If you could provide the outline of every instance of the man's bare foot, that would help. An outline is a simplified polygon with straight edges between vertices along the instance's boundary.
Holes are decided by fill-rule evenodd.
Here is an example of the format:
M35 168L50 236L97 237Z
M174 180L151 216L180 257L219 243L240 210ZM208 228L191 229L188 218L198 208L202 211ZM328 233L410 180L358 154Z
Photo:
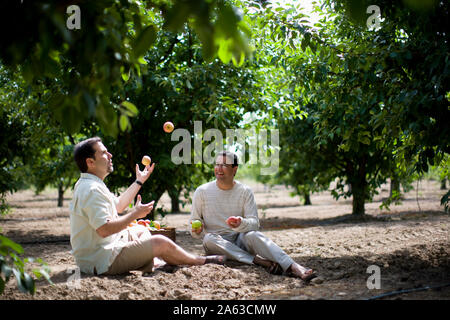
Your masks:
M317 277L314 270L306 268L296 263L293 263L288 270L289 273L290 271L290 275L297 277L303 280L304 281L309 281L316 277Z

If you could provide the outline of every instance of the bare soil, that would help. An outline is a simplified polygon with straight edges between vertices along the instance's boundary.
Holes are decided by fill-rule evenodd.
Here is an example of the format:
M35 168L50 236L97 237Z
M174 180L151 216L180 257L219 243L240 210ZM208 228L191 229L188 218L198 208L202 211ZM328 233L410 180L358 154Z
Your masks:
M351 214L351 199L334 200L328 192L311 195L312 206L301 206L298 197L290 197L290 190L280 186L269 188L260 184L250 183L255 194L262 226L261 231L273 240L300 264L317 270L319 276L307 285L298 279L270 274L260 267L231 262L223 266L209 265L177 268L171 273L160 271L144 276L138 271L118 276L93 276L82 274L78 280L75 272L76 268L69 241L70 228L68 206L70 195L66 196L64 208L56 208L56 193L49 190L37 196L31 190L19 192L7 197L13 212L0 218L1 232L23 246L26 257L40 257L49 265L54 286L43 280L37 280L37 293L33 296L19 292L13 277L7 284L1 299L35 299L39 300L86 299L174 300L179 299L197 300L288 299L366 299L401 290L414 289L419 290L383 297L379 299L428 299L450 300L450 248L449 243L450 215L445 213L439 199L447 191L439 190L440 184L435 181L421 181L415 189L405 194L402 203L391 207L390 211L379 209L382 199L388 196L389 191L387 185L382 187L378 196L370 203L366 203L366 216L362 219L354 219ZM176 227L176 242L187 250L200 255L204 254L201 241L192 238L187 231L190 206L186 205L180 213L159 217L165 225ZM370 265L379 266L381 274L381 289L368 289L367 282L371 274L366 271ZM158 206L170 210L170 198L165 194ZM420 290L428 286L435 289Z

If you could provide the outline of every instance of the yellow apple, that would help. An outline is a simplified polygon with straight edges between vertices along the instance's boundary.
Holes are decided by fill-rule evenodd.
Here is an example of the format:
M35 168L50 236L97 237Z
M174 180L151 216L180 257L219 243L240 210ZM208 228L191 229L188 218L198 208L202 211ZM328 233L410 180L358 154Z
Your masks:
M146 157L145 155L142 159L142 164L145 166L150 165L151 161L151 158L150 157L146 155Z
M154 227L158 230L162 229L161 228L161 226L159 222L157 221L153 221L153 227Z

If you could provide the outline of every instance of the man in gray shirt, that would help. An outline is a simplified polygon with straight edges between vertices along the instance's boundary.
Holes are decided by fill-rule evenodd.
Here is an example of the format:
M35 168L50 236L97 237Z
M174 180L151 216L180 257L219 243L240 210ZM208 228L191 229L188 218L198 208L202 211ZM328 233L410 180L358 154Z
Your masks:
M201 185L194 193L192 210L189 222L200 220L203 225L199 228L191 228L191 235L195 238L199 239L203 238L203 244L205 251L209 254L218 254L225 255L230 259L249 264L255 264L263 266L272 274L284 274L300 278L306 282L317 276L313 270L299 265L278 246L259 231L259 222L256 204L251 189L234 179L238 166L237 156L230 152L223 152L217 157L214 171L217 180Z

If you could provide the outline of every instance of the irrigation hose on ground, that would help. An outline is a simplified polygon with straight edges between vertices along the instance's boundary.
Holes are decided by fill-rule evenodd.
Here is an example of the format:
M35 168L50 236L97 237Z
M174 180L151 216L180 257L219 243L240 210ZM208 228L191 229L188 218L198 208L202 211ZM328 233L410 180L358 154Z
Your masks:
M429 290L441 288L448 286L450 286L450 283L445 283L447 284L443 284L434 286L427 286L420 288L407 289L396 291L386 293L376 296L366 299L368 300L374 300L390 296L398 295L400 294L413 292Z

